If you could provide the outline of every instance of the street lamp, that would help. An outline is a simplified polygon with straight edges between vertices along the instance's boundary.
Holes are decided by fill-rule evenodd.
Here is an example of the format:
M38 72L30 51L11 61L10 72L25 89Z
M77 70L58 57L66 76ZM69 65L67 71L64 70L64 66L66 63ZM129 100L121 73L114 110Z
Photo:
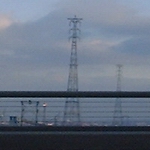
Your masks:
M46 111L47 103L43 103L43 122L45 125L46 117Z

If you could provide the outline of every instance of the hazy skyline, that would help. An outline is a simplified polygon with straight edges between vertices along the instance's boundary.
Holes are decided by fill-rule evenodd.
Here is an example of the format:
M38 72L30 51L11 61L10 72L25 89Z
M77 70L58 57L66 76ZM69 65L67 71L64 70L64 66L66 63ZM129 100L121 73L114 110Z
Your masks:
M81 39L78 43L78 60L79 90L116 90L116 69L116 64L122 64L123 66L122 90L149 90L150 88L150 37L150 2L147 0L96 0L92 1L86 0L78 0L74 1L66 0L56 0L55 2L51 0L39 0L38 2L34 0L28 0L24 2L20 0L7 0L9 1L0 0L0 67L0 90L66 90L69 71L70 52L71 44L68 40L69 34L69 24L67 18L76 16L84 19L80 27L81 31Z

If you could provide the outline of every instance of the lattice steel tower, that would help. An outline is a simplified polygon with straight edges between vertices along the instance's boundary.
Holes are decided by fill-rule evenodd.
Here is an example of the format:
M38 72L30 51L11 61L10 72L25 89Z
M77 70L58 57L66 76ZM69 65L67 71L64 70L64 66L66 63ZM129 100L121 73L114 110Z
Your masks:
M69 75L68 80L67 91L78 91L78 73L77 66L78 68L77 57L77 39L79 38L78 36L78 32L80 32L80 31L77 26L81 23L82 18L77 18L76 16L73 18L68 18L68 19L70 22L70 26L72 26L72 28L70 30L71 36L70 38L72 42L71 47L70 65L69 70ZM79 99L77 98L67 98L65 104L64 116L63 123L65 125L78 125L80 122L80 116Z
M115 108L114 113L112 125L117 126L122 126L123 124L122 109L122 105L121 98L116 98L115 104ZM122 66L123 65L119 64L117 66L117 89L116 89L118 92L121 91L121 85L122 71Z

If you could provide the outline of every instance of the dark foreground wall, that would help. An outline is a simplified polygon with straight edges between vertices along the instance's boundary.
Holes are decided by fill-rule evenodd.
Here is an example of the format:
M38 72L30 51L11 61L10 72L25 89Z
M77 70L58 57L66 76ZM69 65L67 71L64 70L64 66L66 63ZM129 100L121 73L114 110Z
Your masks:
M150 127L0 127L0 150L56 150L134 150L132 149L141 150L149 150L150 148Z

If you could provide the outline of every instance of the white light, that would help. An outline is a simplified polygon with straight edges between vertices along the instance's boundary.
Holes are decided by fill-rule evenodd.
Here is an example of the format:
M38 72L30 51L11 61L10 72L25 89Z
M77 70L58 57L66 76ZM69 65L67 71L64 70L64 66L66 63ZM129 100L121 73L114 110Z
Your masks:
M43 103L43 107L46 107L47 105L47 103Z

